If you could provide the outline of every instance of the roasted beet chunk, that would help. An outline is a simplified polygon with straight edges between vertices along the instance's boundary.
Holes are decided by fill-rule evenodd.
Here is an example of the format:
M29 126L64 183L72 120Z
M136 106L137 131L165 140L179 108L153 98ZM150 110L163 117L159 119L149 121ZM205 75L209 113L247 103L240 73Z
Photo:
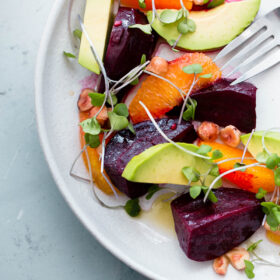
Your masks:
M192 98L196 100L198 104L195 117L198 121L211 121L221 126L233 125L243 132L251 132L256 126L256 94L257 88L252 84L245 82L231 86L232 80L221 79L209 87L198 91L192 94Z
M107 145L106 148L104 164L106 172L110 177L115 186L130 197L133 198L143 195L147 192L149 185L145 184L130 182L125 179L121 176L128 162L135 156L154 145L160 144L166 142L154 126L151 121L145 121L134 126L136 134L132 134L129 130L123 130L117 133L110 141ZM188 122L182 122L179 126L177 119L165 118L156 121L167 136L174 141L192 143L197 137L193 125Z
M156 36L154 33L150 35L143 32L137 28L127 28L131 25L138 24L148 24L146 16L142 13L135 9L121 7L118 12L111 34L104 62L107 74L111 79L118 80L135 67L140 64L142 55L145 54L148 60L150 59L155 47L156 41Z
M175 228L179 241L181 247L187 256L191 259L197 261L205 261L217 258L240 244L251 236L261 225L264 215L261 208L260 201L255 198L255 194L242 190L225 188L221 188L213 191L218 199L218 202L214 204L210 202L203 203L203 195L194 200L187 193L173 201L171 205L175 224Z

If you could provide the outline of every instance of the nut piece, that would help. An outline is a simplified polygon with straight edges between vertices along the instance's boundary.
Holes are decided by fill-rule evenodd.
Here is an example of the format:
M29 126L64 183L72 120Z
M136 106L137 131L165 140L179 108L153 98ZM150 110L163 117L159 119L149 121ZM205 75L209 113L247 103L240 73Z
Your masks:
M166 73L168 70L168 63L164 58L158 57L153 57L150 63L146 68L146 70L154 73L158 75L160 75Z
M108 111L107 107L104 106L103 108L97 117L98 118L96 118L100 125L103 126L108 119ZM101 107L94 107L90 110L89 114L90 119L91 118L94 117Z
M199 137L204 141L215 141L217 138L219 134L219 127L217 124L210 122L204 121L206 122L202 122L202 124L198 127L198 131L197 132Z
M223 256L216 258L213 263L213 268L216 273L220 275L225 275L227 272L228 267L229 263L229 261L223 254Z
M274 234L278 236L280 236L280 230L272 231L270 227L267 223L268 222L265 222L264 227L267 231L270 231Z
M93 107L93 105L91 103L91 98L87 95L93 91L90 89L85 89L81 92L78 102L78 107L81 112L87 111Z
M241 133L235 126L231 125L229 125L220 131L220 136L222 141L227 145L231 147L237 147L240 143L240 139Z
M244 260L248 260L249 262L250 257L249 252L245 249L241 247L237 247L226 253L226 257L230 260L230 262L234 268L238 270L242 270L245 269L245 264Z

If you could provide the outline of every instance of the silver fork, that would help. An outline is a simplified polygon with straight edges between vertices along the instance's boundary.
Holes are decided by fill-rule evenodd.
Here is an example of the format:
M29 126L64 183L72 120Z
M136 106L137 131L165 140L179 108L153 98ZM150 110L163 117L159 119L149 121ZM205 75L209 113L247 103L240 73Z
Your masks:
M259 59L260 59L271 51L276 47L280 45L280 6L256 21L249 27L238 37L235 39L218 54L214 60L216 62L228 55L233 51L237 50L243 44L244 44L243 48L235 55L230 58L222 67L221 69L225 69L226 67L243 59L244 60L230 72L226 77L229 77L238 71L243 73L240 77L233 81L232 85L237 84L250 78L272 67L280 62L280 49L276 53L268 55L253 67L248 70L248 65ZM250 42L246 45L246 41L253 37L255 35L257 36ZM264 29L263 33L256 35L257 33Z

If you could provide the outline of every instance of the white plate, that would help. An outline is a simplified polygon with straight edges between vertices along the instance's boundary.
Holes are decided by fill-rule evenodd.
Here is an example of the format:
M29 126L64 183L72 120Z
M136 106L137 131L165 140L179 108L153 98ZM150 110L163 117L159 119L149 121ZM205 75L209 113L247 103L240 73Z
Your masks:
M211 262L201 263L190 261L180 249L175 235L146 220L128 218L124 211L109 210L102 207L94 201L89 185L77 182L69 176L69 169L74 158L78 154L80 145L79 141L78 112L76 103L81 86L78 82L89 73L75 62L65 59L62 54L62 50L71 51L70 39L67 30L67 0L56 0L44 32L39 53L35 79L36 93L36 105L38 128L44 153L54 178L61 192L71 208L89 231L110 251L128 265L150 278L157 279L185 279L189 277L193 279L218 279L211 268ZM259 88L257 102L258 128L279 126L279 110L280 106L279 83L280 67L275 67L253 81ZM256 279L270 279L279 276L279 268L256 265ZM266 256L279 261L279 255L280 247L272 245L268 242L264 242L261 253ZM272 9L280 0L264 0L261 10L261 14ZM228 274L231 279L246 279L245 275L230 268ZM85 172L83 164L79 163L80 172ZM81 12L84 1L75 1L81 3L81 7L76 8ZM263 234L258 232L257 236ZM70 93L75 92L74 96Z

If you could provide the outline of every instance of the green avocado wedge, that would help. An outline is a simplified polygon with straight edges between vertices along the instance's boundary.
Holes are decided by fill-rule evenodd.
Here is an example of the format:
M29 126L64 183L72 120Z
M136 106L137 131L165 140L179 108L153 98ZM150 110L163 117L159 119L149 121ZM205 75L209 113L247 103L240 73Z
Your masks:
M265 145L267 148L271 153L276 153L279 157L280 155L280 133L278 132L268 132L267 134L266 132L264 139ZM250 142L248 146L248 151L256 158L257 154L263 151L262 138L262 137L265 132L263 131L259 131L254 133ZM246 134L241 136L241 140L244 145L246 145L250 136L250 134Z
M86 5L84 19L84 24L90 38L93 43L97 53L102 60L105 54L106 46L110 32L110 28L112 24L112 18L113 0L87 0ZM79 61L80 65L97 74L100 74L100 70L98 65L91 51L89 42L83 33L81 40L79 56Z
M182 36L177 45L177 47L188 50L201 51L217 49L226 45L241 33L242 33L245 28L249 26L254 19L259 9L261 0L242 0L244 1L226 3L212 9L205 11L191 11L189 17L195 21L196 25L196 31ZM167 24L161 23L159 19L156 18L152 26L157 33L169 42L178 38L179 34L177 27L178 23ZM150 23L152 20L152 12L150 11L146 14ZM159 15L164 10L158 10Z
M122 175L126 179L130 181L136 182L156 184L167 184L188 185L189 183L187 179L182 172L182 167L192 167L199 171L202 175L207 173L213 166L213 162L209 160L197 157L181 150L173 144L167 143L165 144L161 144L151 147L140 154L132 158L126 167ZM196 145L183 143L176 143L183 148L192 152L196 153L199 148ZM204 186L209 186L216 177L207 175ZM191 185L201 185L201 181L194 183ZM218 188L221 184L221 181L214 186Z

